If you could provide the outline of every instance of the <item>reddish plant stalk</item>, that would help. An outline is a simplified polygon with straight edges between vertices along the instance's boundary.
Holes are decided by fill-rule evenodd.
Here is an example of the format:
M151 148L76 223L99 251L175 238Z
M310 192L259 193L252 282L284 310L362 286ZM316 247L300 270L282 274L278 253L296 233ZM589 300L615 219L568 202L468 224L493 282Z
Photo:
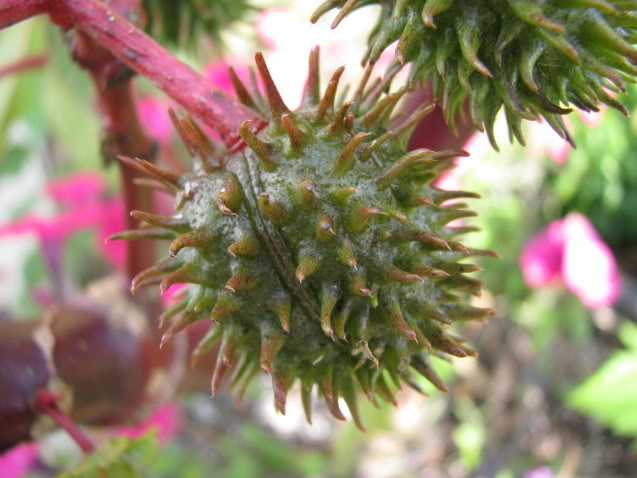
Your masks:
M102 141L102 154L107 161L114 160L118 154L152 160L156 149L156 144L146 133L139 119L134 99L133 86L130 76L126 76L126 67L108 51L82 32L78 32L72 46L74 57L79 64L90 73L97 95L98 105L103 117L104 137ZM126 211L135 210L153 211L152 193L148 189L136 187L133 181L140 173L119 161L114 161L120 169L122 191ZM141 271L153 264L155 260L154 247L149 241L130 241L126 246L126 274L129 280ZM136 220L126 213L126 229L133 229L137 227Z
M39 68L46 64L48 60L47 55L39 55L23 58L11 64L0 67L0 78L10 75L19 73L33 69Z
M45 12L50 8L51 0L5 0L0 3L0 28L4 28L32 17Z
M250 110L219 92L213 91L205 79L188 66L178 60L157 43L100 0L3 0L0 9L0 28L16 23L41 13L49 13L53 21L64 28L76 28L97 42L131 68L146 77L197 118L219 133L225 144L231 148L241 143L238 133L240 125L246 120L254 120L253 128L258 129L264 126L263 120L257 117Z
M89 454L95 449L95 445L92 440L88 437L74 421L59 408L58 404L59 396L45 389L37 392L34 399L34 406L37 411L47 415L59 426L67 432L85 454Z

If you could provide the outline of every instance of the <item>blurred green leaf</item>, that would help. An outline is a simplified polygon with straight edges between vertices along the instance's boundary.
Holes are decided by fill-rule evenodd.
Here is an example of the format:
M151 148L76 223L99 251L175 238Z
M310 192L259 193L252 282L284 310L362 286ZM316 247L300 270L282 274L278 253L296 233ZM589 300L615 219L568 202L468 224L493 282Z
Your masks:
M153 431L138 438L117 437L102 444L92 453L85 458L75 469L61 474L58 478L95 478L114 477L121 478L142 478L142 471L146 467L151 458L157 453L157 442Z
M474 470L480 463L484 444L486 436L486 430L483 422L484 418L479 409L468 399L461 398L457 400L454 410L460 421L453 431L453 440L460 453L460 457L465 467L469 470Z
M195 42L203 35L207 35L219 43L221 34L224 28L228 28L232 23L245 19L247 13L256 11L255 7L251 5L249 0L144 0L144 9L147 13L149 18L149 32L163 42L186 47L195 46Z
M2 51L2 65L9 65L25 56L29 50L31 35L36 24L33 20L16 25L11 28L3 30L0 34L0 51ZM4 129L7 123L7 113L13 100L15 89L17 85L18 75L10 75L0 79L0 141L4 138ZM0 151L2 150L2 145L0 142Z
M73 62L66 44L57 30L51 29L48 37L50 44L49 50L50 61L44 75L42 97L44 112L48 123L47 129L60 144L64 163L56 166L56 174L62 175L73 171L85 169L101 169L101 157L99 151L101 129L97 112L93 90L89 76Z
M619 434L637 437L637 376L637 325L627 323L622 326L620 336L629 348L615 352L594 374L570 393L567 398L568 404L581 412L592 416Z

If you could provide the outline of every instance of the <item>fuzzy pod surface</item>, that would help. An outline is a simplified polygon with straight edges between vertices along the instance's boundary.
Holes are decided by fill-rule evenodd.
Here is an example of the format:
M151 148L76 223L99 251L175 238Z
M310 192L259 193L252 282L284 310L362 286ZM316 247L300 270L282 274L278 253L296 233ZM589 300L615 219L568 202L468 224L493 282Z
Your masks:
M607 105L629 114L624 106L614 95L625 90L625 81L632 82L637 70L637 51L633 46L637 38L637 2L620 0L328 0L320 5L312 17L313 22L333 8L341 9L331 27L336 28L342 19L356 8L369 5L381 5L378 21L369 36L369 47L364 61L374 63L388 46L396 41L396 57L390 70L411 62L411 81L433 81L435 93L449 123L461 112L468 97L470 117L476 128L487 132L493 146L498 149L492 129L497 113L503 107L506 114L510 138L524 144L521 121L545 119L561 137L573 143L562 119L574 107L587 112L598 111L601 105Z
M442 191L431 184L464 151L405 150L413 126L433 108L429 105L423 106L391 131L385 126L393 121L393 109L410 88L383 95L384 86L360 84L351 101L337 102L337 88L343 68L337 69L324 91L319 88L319 53L317 48L310 55L308 78L301 106L292 112L283 101L260 54L255 59L266 92L250 91L234 77L238 97L270 123L255 135L246 121L239 132L247 147L240 151L220 153L188 117L172 117L195 160L195 171L180 177L142 161L125 160L150 174L176 196L176 214L168 218L135 211L131 213L145 223L140 229L119 234L114 239L154 238L171 240L168 257L134 278L133 289L159 282L162 291L177 283L190 283L187 294L162 316L170 324L163 341L197 321L210 321L210 331L193 353L195 359L220 342L211 387L214 396L227 374L229 387L240 399L250 379L261 370L271 375L277 411L284 413L287 391L295 380L300 381L306 418L311 422L313 388L336 418L344 419L338 400L343 397L357 425L362 428L356 400L359 389L375 404L378 396L395 404L394 391L403 384L416 386L413 373L421 374L442 390L447 390L431 365L431 355L473 356L473 352L448 329L454 322L485 319L493 310L474 307L463 299L466 294L478 294L483 283L465 275L479 268L458 261L469 256L495 253L466 248L455 239L473 227L446 228L452 220L476 215L462 205L442 206L449 199L478 196L462 191Z

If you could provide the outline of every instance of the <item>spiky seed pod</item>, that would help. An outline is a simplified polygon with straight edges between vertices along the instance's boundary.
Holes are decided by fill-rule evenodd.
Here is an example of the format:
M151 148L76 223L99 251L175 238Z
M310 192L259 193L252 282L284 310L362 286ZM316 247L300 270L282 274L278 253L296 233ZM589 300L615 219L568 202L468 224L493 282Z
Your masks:
M520 121L544 118L561 137L573 143L561 117L573 106L584 111L598 111L600 105L608 105L628 114L625 108L612 94L624 90L625 81L632 82L637 70L637 52L632 45L637 37L637 3L617 0L328 0L320 5L312 17L313 22L332 8L341 8L332 25L334 29L354 8L375 4L382 6L378 21L370 34L368 50L364 60L374 63L390 44L397 41L396 56L390 72L408 62L412 64L411 80L434 80L435 92L450 124L469 98L470 117L476 128L487 131L492 144L497 149L492 127L497 113L504 106L511 140L515 138L524 145Z
M461 151L405 151L406 135L423 111L418 111L399 128L387 132L392 109L404 91L381 97L381 89L360 87L353 103L335 104L336 88L342 69L337 70L321 97L318 79L318 48L310 54L310 72L301 108L291 111L283 101L260 54L256 58L270 108L270 125L256 135L244 126L240 132L247 146L243 151L215 158L202 136L182 133L195 125L186 118L176 119L176 126L197 158L194 172L177 179L176 215L164 218L134 213L151 227L117 237L156 237L157 228L172 238L168 257L135 279L135 289L151 279L161 281L162 291L174 283L191 283L188 296L164 315L172 322L167 338L197 320L211 320L211 331L197 350L207 350L214 341L221 341L220 354L213 374L212 393L217 393L225 375L231 375L230 386L240 397L259 367L272 377L277 411L284 411L287 390L297 378L302 382L303 402L309 421L311 389L317 389L334 416L342 420L337 398L343 397L359 427L355 389L360 387L373 402L379 396L393 402L393 384L412 383L411 373L419 373L443 389L430 364L429 355L441 353L464 357L473 353L446 330L455 321L483 319L493 312L466 304L456 292L476 292L481 284L464 276L477 268L456 262L474 253L453 240L466 230L449 228L445 224L468 213L439 204L450 198L472 195L438 190L430 184L455 156L466 154ZM145 166L150 174L167 176ZM196 137L205 147L191 144Z

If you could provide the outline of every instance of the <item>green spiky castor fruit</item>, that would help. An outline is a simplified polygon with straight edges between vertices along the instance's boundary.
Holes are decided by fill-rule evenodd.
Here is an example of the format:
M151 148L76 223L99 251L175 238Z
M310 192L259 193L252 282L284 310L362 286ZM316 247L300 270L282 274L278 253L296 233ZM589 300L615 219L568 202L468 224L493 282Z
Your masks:
M570 105L585 111L598 111L600 105L609 105L627 114L625 107L613 97L613 93L623 91L626 80L632 82L637 70L637 51L632 45L637 38L637 1L614 0L327 0L313 13L313 22L330 9L341 7L333 27L355 8L376 3L382 7L378 22L371 32L365 61L375 62L390 44L397 41L395 67L408 62L412 64L411 80L434 81L435 90L449 123L459 113L468 97L471 120L480 131L487 130L491 143L497 149L493 128L496 115L502 106L506 114L510 137L524 144L520 121L544 118L561 137L573 143L560 116L571 112Z
M197 162L194 172L179 177L145 162L126 161L156 176L177 198L175 216L161 217L139 212L131 213L148 225L142 229L121 234L117 238L152 237L171 240L168 257L134 279L133 288L160 281L162 291L177 283L190 283L188 294L162 317L172 321L164 340L196 321L212 319L210 332L193 354L196 358L218 340L221 344L212 379L212 394L217 393L225 372L231 372L230 387L240 395L259 368L272 376L276 408L284 413L287 390L297 378L302 384L303 405L310 421L312 389L315 385L335 418L343 418L338 399L343 396L357 424L362 427L356 405L356 390L361 388L372 402L379 396L393 402L393 389L403 383L415 385L411 373L420 373L441 389L445 388L430 364L431 354L448 354L463 357L474 353L447 329L453 322L484 319L493 311L471 306L462 299L463 293L478 294L483 283L464 275L478 269L472 264L457 263L460 258L492 252L468 249L453 239L472 228L450 228L445 225L456 219L475 215L462 205L442 206L447 199L476 196L463 191L447 192L431 186L441 170L464 151L405 150L410 131L433 107L424 106L392 131L386 129L394 108L408 87L382 97L383 86L366 88L365 81L358 87L352 101L336 104L336 90L343 69L337 69L322 96L319 89L318 48L310 56L310 70L301 107L292 112L283 102L260 54L256 58L268 102L236 81L237 96L271 122L256 135L245 122L239 132L247 146L244 150L220 155L189 118L175 118L175 123Z

